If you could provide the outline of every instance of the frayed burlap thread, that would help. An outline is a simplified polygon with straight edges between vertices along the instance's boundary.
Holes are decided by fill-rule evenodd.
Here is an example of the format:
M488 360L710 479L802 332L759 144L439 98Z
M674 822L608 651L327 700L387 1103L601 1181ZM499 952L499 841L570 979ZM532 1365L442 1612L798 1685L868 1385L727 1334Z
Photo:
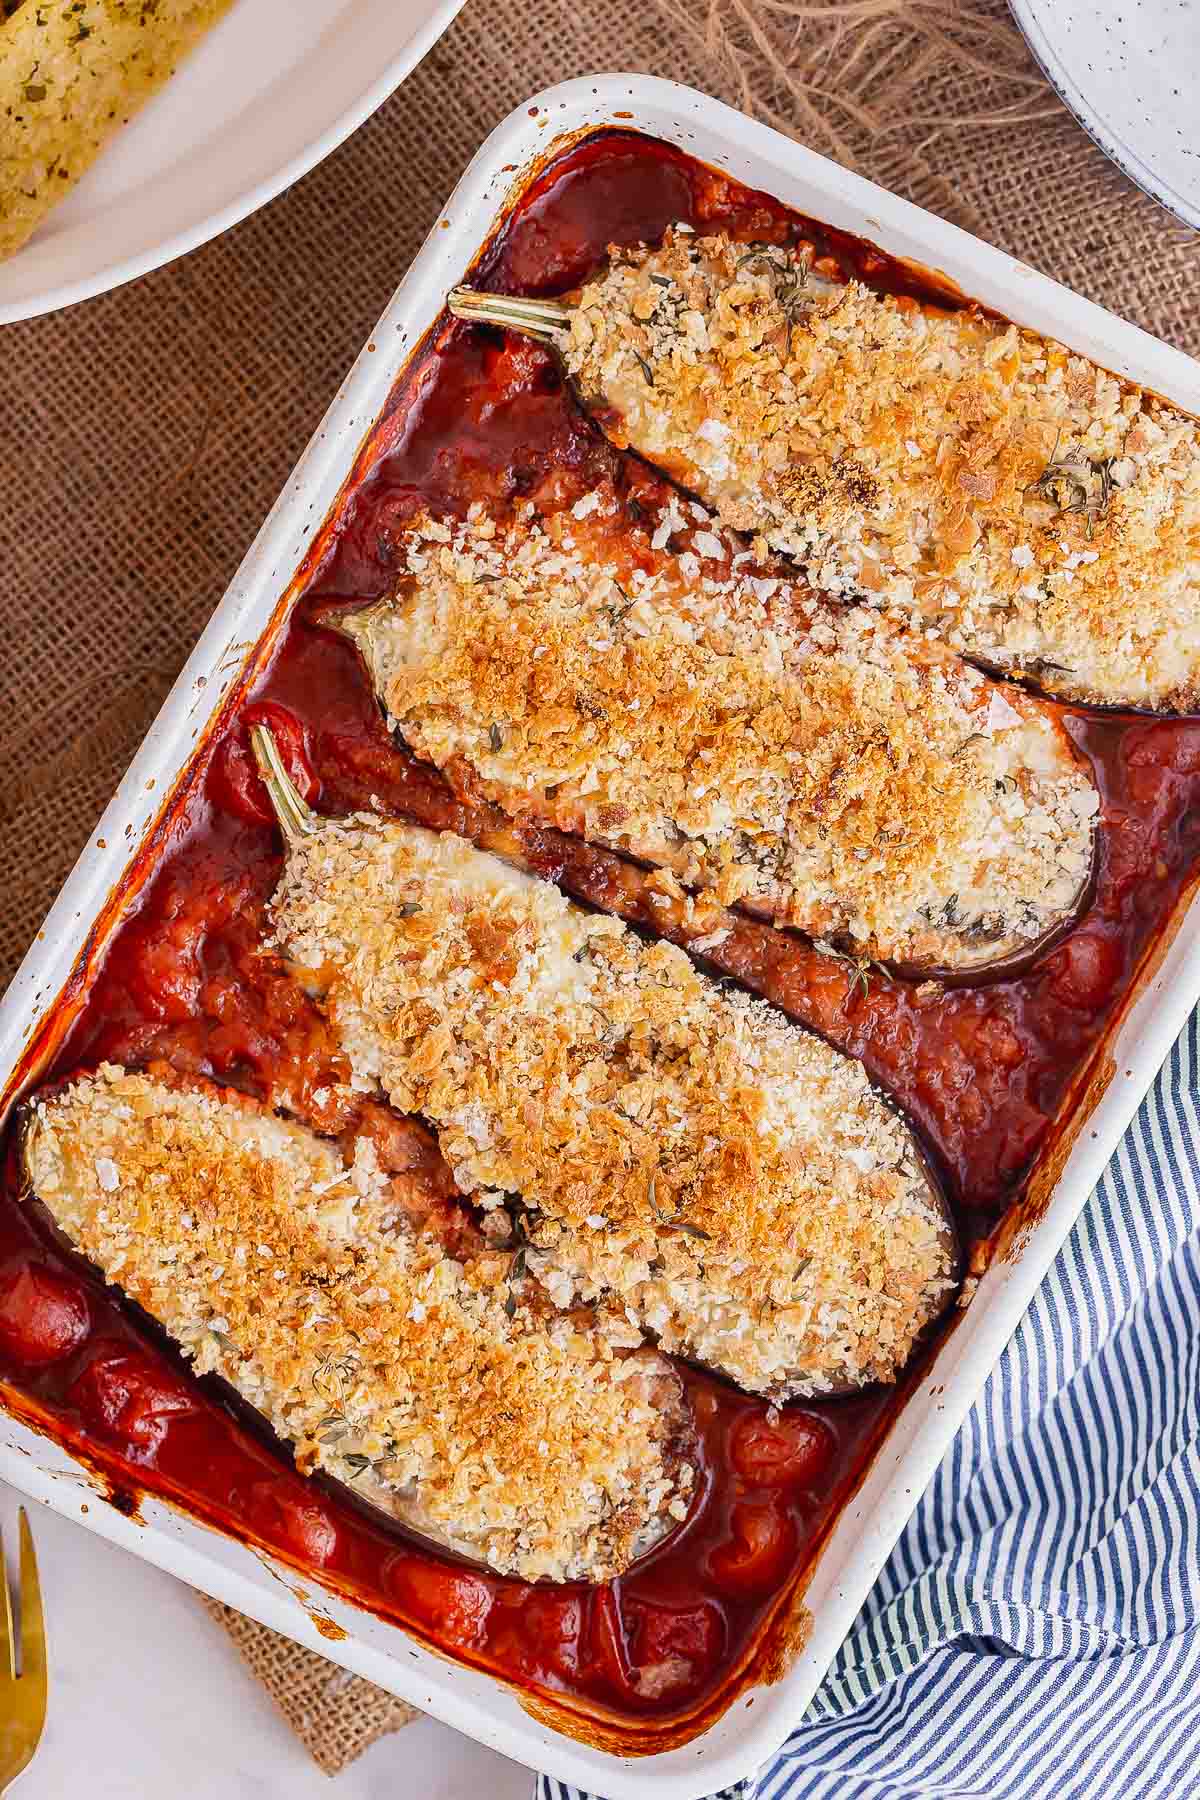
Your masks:
M172 680L344 373L471 155L505 113L543 85L601 69L650 71L706 90L995 243L1186 350L1200 352L1200 240L1133 187L1087 138L1040 75L1001 0L576 0L469 0L464 12L401 90L344 146L284 196L213 243L125 288L59 314L0 330L0 622L0 824L5 904L0 924L0 970L10 975ZM336 1768L400 1720L396 1703L260 1627L229 1620L250 1667L295 1704L294 1722L324 1767Z

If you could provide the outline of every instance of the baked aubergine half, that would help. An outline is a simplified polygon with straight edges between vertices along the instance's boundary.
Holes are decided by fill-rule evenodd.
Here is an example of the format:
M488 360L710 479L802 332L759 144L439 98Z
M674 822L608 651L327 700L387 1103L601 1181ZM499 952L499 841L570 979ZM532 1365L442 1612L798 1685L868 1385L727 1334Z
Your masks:
M458 1261L429 1233L415 1232L368 1135L340 1147L236 1094L105 1065L34 1101L25 1124L23 1151L28 1183L70 1241L118 1287L161 1323L201 1373L219 1374L292 1445L301 1472L323 1471L440 1544L523 1578L602 1580L618 1574L685 1517L694 1482L692 1423L678 1374L622 1317L532 1307L513 1292L510 1251Z
M539 518L528 503L502 523L476 505L463 521L417 520L401 541L405 573L391 597L369 608L322 615L359 645L390 723L417 755L437 765L464 799L492 801L517 821L547 823L670 871L682 884L853 955L924 973L969 974L1032 955L1075 917L1089 886L1099 798L1091 775L1055 709L1018 689L991 682L937 642L869 610L830 606L802 585L761 573L698 505L673 499L655 528L603 484L567 510Z
M321 1002L357 1086L383 1091L397 1111L429 1121L460 1191L490 1216L497 1237L518 1242L518 1269L565 1309L583 1300L613 1307L666 1350L708 1365L747 1390L781 1399L835 1393L898 1377L920 1335L947 1305L959 1274L955 1231L941 1192L909 1127L870 1085L862 1067L755 998L719 987L670 944L644 941L615 917L584 911L553 886L458 837L370 814L321 818L300 801L266 729L252 734L288 849L271 908L278 947Z
M1180 712L1200 706L1200 441L1195 420L1058 344L969 306L954 310L845 279L809 245L745 244L678 225L658 248L614 249L609 265L564 304L456 291L449 304L458 315L526 330L557 346L582 397L617 444L630 446L707 502L725 522L795 559L810 580L831 594L893 610L940 629L951 646L1073 701Z

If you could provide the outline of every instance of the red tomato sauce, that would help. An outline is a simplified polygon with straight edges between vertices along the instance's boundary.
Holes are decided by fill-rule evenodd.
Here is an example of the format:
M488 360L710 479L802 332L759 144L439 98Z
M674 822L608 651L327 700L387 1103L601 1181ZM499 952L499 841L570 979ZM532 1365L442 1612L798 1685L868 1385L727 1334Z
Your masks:
M701 1372L684 1371L702 1439L700 1497L685 1525L625 1577L603 1588L532 1586L472 1568L425 1546L333 1484L297 1477L285 1450L218 1382L196 1380L156 1328L59 1242L43 1214L22 1201L15 1146L10 1142L0 1206L0 1377L117 1483L161 1494L261 1545L454 1655L594 1713L645 1724L701 1714L746 1661L805 1569L919 1368L898 1391L788 1408L780 1415ZM399 383L365 450L268 669L214 743L158 866L107 952L54 1070L60 1076L104 1058L138 1066L154 1058L270 1098L279 1085L302 1101L322 1088L337 1057L322 1017L277 959L261 953L265 907L281 868L280 844L248 753L248 723L268 721L310 802L333 814L372 803L440 828L476 831L480 821L389 737L356 652L324 623L332 607L385 594L395 577L397 530L420 509L460 514L473 499L569 504L604 475L638 505L653 506L662 485L634 459L617 454L573 402L546 350L445 321ZM947 1185L967 1246L978 1243L1019 1197L1146 955L1187 889L1200 847L1200 724L1067 710L1072 732L1094 767L1104 800L1094 893L1074 929L1019 976L953 987L874 975L864 982L796 936L744 922L710 961L858 1057L916 1123ZM610 131L569 150L536 179L475 272L483 285L529 292L563 292L601 262L608 244L654 239L676 218L758 239L807 236L844 271L898 291L947 295L858 241L827 231L654 141ZM546 832L525 834L530 860L571 893L638 918L637 874L618 859Z

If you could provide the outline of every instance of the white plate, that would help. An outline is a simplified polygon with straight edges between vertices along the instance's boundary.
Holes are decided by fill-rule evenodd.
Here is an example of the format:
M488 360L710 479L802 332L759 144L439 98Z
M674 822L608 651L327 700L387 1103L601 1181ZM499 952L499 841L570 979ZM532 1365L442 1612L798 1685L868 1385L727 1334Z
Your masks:
M896 256L944 271L985 304L1200 415L1200 364L1004 254L703 94L647 76L602 75L564 83L516 109L491 135L463 176L300 460L0 1004L0 1108L12 1094L11 1075L86 942L103 945L116 920L104 907L133 851L153 833L162 803L271 619L351 468L394 380L492 228L508 194L561 134L614 122L662 137L806 214L876 242ZM627 1759L564 1737L522 1709L518 1696L487 1673L448 1661L394 1627L296 1577L162 1501L146 1498L136 1519L107 1501L85 1468L0 1406L0 1479L387 1689L508 1756L611 1800L692 1800L738 1782L771 1757L800 1719L902 1529L1200 995L1200 902L1196 898L1158 969L1110 1046L1116 1074L1071 1150L1047 1205L1015 1261L995 1261L924 1382L908 1401L820 1553L806 1591L812 1634L779 1682L741 1695L697 1740L648 1758ZM313 1619L314 1603L345 1634L333 1641Z
M1200 228L1200 0L1009 0L1013 14L1049 80L1099 146L1138 185L1192 227Z
M20 251L0 265L0 324L31 317L90 297L145 273L208 240L245 217L304 174L346 138L398 86L451 22L464 0L238 0L166 85L119 135Z

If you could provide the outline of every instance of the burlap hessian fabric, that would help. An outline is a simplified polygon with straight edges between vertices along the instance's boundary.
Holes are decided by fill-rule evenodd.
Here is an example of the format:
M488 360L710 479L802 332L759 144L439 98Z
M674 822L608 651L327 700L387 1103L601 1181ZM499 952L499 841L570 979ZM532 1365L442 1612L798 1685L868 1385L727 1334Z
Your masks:
M495 123L536 89L566 77L613 68L653 72L708 90L994 242L1185 349L1200 352L1200 241L1108 165L1044 82L1000 0L547 0L469 0L463 14L395 97L322 166L250 220L171 267L64 313L0 330L0 822L4 828L0 965L7 980L184 658L339 381L469 158ZM334 1771L408 1711L305 1651L221 1610L243 1655L274 1693L322 1766Z
M205 1597L203 1603L210 1615L226 1629L236 1648L324 1771L333 1776L378 1739L420 1716L402 1701L317 1654L272 1631L218 1601Z

